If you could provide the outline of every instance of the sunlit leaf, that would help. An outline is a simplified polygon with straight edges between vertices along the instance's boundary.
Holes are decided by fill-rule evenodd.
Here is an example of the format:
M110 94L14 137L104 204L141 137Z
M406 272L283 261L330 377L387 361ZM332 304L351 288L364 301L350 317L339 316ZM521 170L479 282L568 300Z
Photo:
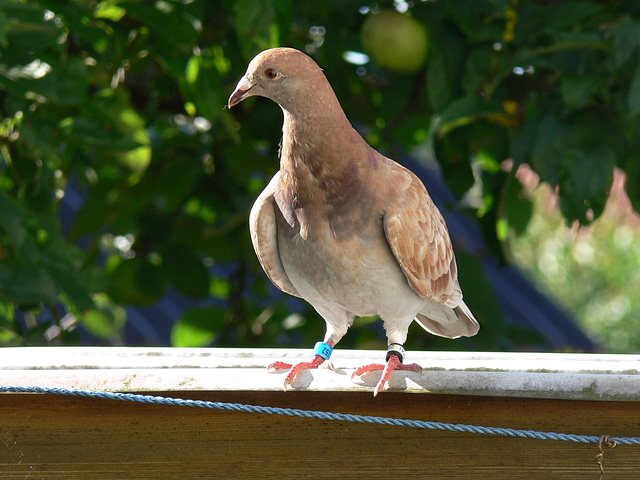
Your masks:
M186 87L186 94L194 103L197 109L197 113L211 121L213 121L222 114L223 108L226 103L226 96L223 91L217 64L209 50L206 57L201 54L193 56L188 61L185 73Z
M107 1L102 1L98 3L97 7L94 12L94 16L97 18L103 18L111 20L116 22L120 20L126 13L125 9L119 6Z
M121 326L116 324L113 317L106 312L101 310L89 310L80 319L84 328L85 328L92 334L100 338L106 339L113 338L118 333Z
M206 307L204 308L194 308L188 311L179 321L174 324L171 334L171 342L174 347L201 347L211 344L224 325L224 311L216 307Z

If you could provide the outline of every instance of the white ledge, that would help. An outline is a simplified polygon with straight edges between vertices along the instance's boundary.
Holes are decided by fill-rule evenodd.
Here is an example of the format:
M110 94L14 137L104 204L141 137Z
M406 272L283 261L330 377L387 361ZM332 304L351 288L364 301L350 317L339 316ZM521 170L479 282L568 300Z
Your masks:
M61 387L97 391L163 391L226 390L277 391L282 389L285 372L267 373L265 367L275 360L285 360L291 363L310 360L312 350L271 349L165 348L96 347L27 347L0 349L0 384L18 386ZM423 374L412 372L393 372L388 389L405 392L587 400L640 401L640 355L435 352L408 352L407 361L419 363L424 369ZM332 357L336 372L324 368L301 372L291 390L328 391L370 391L381 375L376 371L352 382L349 378L356 367L384 360L385 351L344 350L336 349Z

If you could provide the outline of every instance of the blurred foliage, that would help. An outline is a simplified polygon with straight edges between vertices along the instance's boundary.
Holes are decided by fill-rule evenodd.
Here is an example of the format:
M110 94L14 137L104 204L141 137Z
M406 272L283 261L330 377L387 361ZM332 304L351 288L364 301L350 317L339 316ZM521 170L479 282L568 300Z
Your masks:
M640 298L637 293L640 276L640 218L632 212L622 188L623 176L618 173L615 185L603 215L587 229L567 228L558 207L558 199L545 184L529 189L535 203L535 213L525 233L513 241L513 256L539 283L544 291L573 312L583 329L608 352L623 353L640 353L640 325L638 318L640 311Z
M222 107L253 55L266 48L286 44L309 52L325 70L347 114L373 146L387 152L434 153L451 188L478 219L489 249L501 259L511 232L524 232L533 210L512 170L500 168L506 158L529 166L558 191L564 220L588 224L603 212L615 165L628 174L628 193L636 211L640 205L640 6L639 2L463 0L394 3L427 27L429 47L425 66L412 74L393 73L345 52L362 52L359 31L365 18L381 8L394 8L394 4L370 4L364 0L287 2L283 0L33 1L0 0L0 343L7 344L78 342L77 324L108 342L122 342L125 317L122 305L153 305L170 289L194 299L209 299L177 320L171 337L175 345L307 345L321 337L325 328L305 304L276 294L257 264L249 239L246 217L252 202L278 167L276 160L282 113L272 102L249 98L232 114ZM475 296L469 284L486 285L478 260L463 254L466 290L470 305L486 328L472 341L485 350L523 343L509 336L490 288ZM347 347L379 344L382 340L380 323L360 318L343 342ZM83 197L70 225L62 225L58 215L72 189ZM445 340L413 334L411 347L458 348Z

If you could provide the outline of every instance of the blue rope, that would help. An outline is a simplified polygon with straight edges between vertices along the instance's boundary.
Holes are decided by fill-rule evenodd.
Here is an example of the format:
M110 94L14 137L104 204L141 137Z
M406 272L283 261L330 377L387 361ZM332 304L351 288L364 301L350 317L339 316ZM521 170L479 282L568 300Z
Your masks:
M141 403L204 408L235 411L249 413L256 413L337 421L375 424L419 428L423 429L525 438L530 438L542 440L552 440L591 444L596 444L600 442L602 437L596 436L501 428L437 422L374 416L369 416L275 407L249 405L245 404L207 401L125 393L118 393L58 388L15 386L0 386L0 393L32 393L49 394L124 401ZM629 445L640 445L640 437L607 437L618 444Z

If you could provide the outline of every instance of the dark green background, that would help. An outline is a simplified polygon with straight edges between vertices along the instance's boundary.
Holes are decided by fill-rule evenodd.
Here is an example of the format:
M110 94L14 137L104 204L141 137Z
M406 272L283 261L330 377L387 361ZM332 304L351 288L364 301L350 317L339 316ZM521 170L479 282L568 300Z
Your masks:
M305 304L277 295L260 270L249 240L247 221L250 206L276 168L282 113L276 105L263 99L249 99L232 112L222 108L253 55L266 48L283 45L309 50L328 76L347 114L373 146L394 157L425 144L431 147L450 187L460 198L473 186L475 202L450 206L476 218L490 251L501 261L509 261L509 235L524 232L532 209L513 173L500 167L510 157L515 165L526 163L559 192L561 209L568 222L587 224L602 213L615 166L628 174L627 191L637 212L640 201L640 4L636 1L501 1L455 0L418 2L409 12L428 28L430 43L426 67L413 74L396 74L367 63L362 71L342 58L345 51L363 51L358 34L367 10L393 6L355 1L280 1L276 0L119 2L118 1L0 1L0 344L78 343L78 324L104 343L122 343L125 318L123 305L153 305L170 289L204 302L177 320L171 335L175 345L310 345L323 336L324 324ZM526 332L507 328L476 257L458 254L466 300L484 327L473 341L475 348L498 349L507 344L526 348L534 339ZM378 346L382 340L380 324L362 318L340 344L346 346ZM62 226L58 215L63 194L70 184L85 200L71 224ZM464 348L464 344L413 334L410 347Z

